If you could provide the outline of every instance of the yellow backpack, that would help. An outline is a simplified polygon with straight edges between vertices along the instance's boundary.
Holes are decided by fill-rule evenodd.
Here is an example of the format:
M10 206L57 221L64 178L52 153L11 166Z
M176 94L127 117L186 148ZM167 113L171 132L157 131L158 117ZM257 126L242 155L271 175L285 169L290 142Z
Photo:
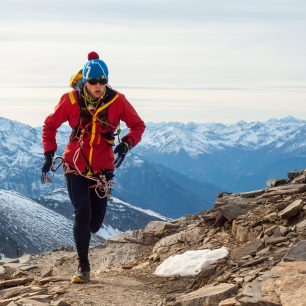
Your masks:
M69 86L75 89L78 87L79 87L80 82L82 82L83 77L82 70L82 69L80 70L76 73L72 75L69 82Z

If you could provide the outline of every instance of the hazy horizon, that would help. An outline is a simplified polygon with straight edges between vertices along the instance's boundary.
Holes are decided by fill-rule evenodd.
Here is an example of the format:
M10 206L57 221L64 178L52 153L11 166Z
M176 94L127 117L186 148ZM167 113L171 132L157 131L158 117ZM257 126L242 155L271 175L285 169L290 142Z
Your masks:
M286 91L283 95L282 104L279 100L268 103L261 99L269 92L262 96L257 92L239 89L219 90L217 93L216 90L188 89L181 89L129 88L122 89L116 88L124 93L128 99L134 106L145 122L150 122L213 123L234 124L241 121L252 122L263 122L274 118L281 119L290 116L302 120L306 117L306 108L303 114L300 110L304 105L303 99L295 108L293 103L287 103L287 98ZM35 127L42 126L46 116L53 112L53 109L63 93L71 90L67 87L51 87L47 88L41 87L34 89L30 87L16 88L1 88L9 90L0 98L0 105L5 97L6 105L1 112L1 116L13 120ZM251 99L262 102L255 103L243 103L243 99ZM205 102L201 102L201 95L206 97ZM14 90L14 96L11 95L11 90ZM236 114L239 107L239 116ZM159 110L164 108L164 113ZM171 110L175 107L175 113ZM230 101L232 102L223 102L223 100ZM198 108L200 102L202 107ZM273 93L269 93L273 98ZM25 94L28 98L24 99ZM187 97L191 97L189 101Z
M66 86L71 75L83 67L87 60L87 53L95 49L108 66L110 84L127 96L130 101L145 121L236 122L240 120L254 121L290 115L306 118L306 42L304 38L306 25L306 2L299 0L262 0L254 1L236 0L232 1L218 0L213 2L205 0L191 0L187 4L181 0L150 0L143 2L135 0L94 0L89 3L78 0L71 1L49 0L3 0L0 16L0 67L0 95L1 115L36 125L41 124L47 114L52 112L61 95L70 89Z

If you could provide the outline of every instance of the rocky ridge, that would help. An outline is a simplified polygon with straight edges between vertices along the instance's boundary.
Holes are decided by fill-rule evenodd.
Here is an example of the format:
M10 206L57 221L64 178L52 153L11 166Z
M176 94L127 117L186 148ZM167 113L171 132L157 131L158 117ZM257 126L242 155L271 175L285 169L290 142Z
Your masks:
M288 179L270 181L266 189L236 194L230 193L219 193L213 209L171 221L152 221L143 229L120 235L101 245L91 248L90 255L93 282L83 285L74 285L69 283L70 276L74 273L77 263L75 252L71 250L58 250L37 255L26 255L17 259L8 259L0 261L0 305L118 305L193 306L200 305L223 306L247 306L251 305L264 306L301 306L306 304L306 171L295 171L288 173ZM157 266L170 256L183 253L188 250L215 249L225 246L229 252L228 257L205 267L195 276L183 277L158 277L153 274Z

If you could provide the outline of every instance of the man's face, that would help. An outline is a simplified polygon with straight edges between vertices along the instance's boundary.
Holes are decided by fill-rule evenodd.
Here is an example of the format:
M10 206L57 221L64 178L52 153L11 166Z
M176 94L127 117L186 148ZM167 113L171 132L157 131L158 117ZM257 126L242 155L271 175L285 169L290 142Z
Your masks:
M94 98L99 98L104 94L106 85L105 82L105 80L95 79L90 79L92 80L88 80L85 84L85 86L88 91L92 96Z

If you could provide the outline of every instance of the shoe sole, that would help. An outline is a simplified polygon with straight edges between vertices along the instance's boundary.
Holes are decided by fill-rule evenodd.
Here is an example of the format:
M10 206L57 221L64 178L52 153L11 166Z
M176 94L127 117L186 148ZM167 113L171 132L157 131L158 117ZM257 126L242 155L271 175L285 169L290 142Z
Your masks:
M90 282L90 280L88 279L85 280L78 276L75 277L74 276L71 280L71 283L81 284Z

